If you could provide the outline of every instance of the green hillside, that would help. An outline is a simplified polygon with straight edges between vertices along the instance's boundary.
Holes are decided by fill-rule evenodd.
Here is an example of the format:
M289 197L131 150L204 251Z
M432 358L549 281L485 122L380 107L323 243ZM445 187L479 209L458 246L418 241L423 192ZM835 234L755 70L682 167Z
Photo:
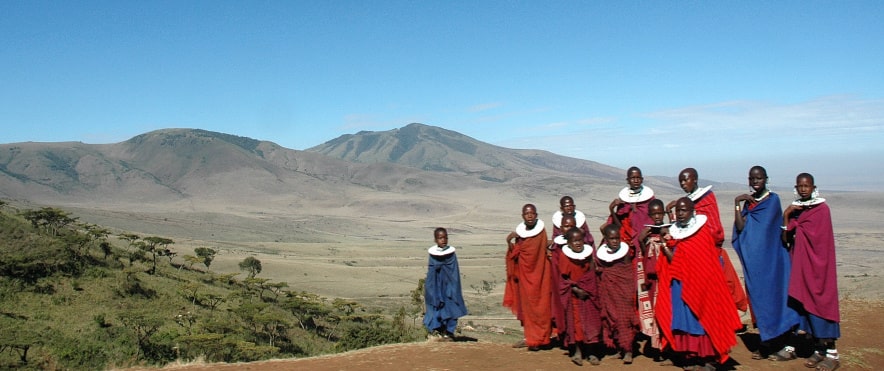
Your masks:
M250 257L240 263L242 274L216 274L210 270L215 251L209 247L199 248L191 255L177 256L169 247L175 241L159 236L139 236L128 233L113 234L99 226L83 224L62 209L16 210L0 200L0 369L100 369L138 365L161 365L177 360L184 362L200 359L210 362L232 362L317 355L393 342L414 341L426 333L414 323L419 313L419 305L397 308L391 314L365 307L356 302L339 299L331 300L300 291L284 282L272 282L260 277L261 263Z

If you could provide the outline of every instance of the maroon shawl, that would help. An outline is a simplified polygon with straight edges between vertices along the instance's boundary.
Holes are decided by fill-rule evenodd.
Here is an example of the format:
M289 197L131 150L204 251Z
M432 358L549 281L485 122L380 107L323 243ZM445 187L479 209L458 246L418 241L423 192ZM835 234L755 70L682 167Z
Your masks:
M632 263L624 257L611 263L597 260L601 270L599 285L601 304L601 312L603 333L606 345L612 348L616 347L624 350L631 351L633 342L637 331L638 321L636 304L637 286L634 268Z
M796 212L791 215L788 226L788 231L794 231L794 242L791 250L792 264L789 289L789 296L801 302L807 311L819 317L836 322L840 322L838 299L835 246L830 210L826 203L822 203Z

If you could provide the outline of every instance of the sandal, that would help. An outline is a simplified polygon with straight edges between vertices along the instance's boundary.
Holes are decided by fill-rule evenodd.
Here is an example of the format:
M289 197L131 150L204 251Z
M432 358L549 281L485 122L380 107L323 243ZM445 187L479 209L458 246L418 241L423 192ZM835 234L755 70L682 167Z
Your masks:
M804 364L805 367L810 368L816 368L817 364L818 364L822 361L824 361L826 357L822 355L818 352L814 352L810 357L806 358L806 360Z
M760 351L758 350L751 352L751 359L755 360L759 360L763 359L763 357Z
M578 366L582 366L583 364L583 359L579 355L575 355L570 358L571 362Z
M592 365L600 365L600 360L597 356L593 355L590 355L588 359L589 363Z
M794 351L789 351L784 348L768 357L769 360L779 362L793 360L798 358Z
M815 369L818 371L834 371L840 367L840 361L837 359L829 357L825 357L825 359L817 363Z
M513 348L523 348L527 347L527 344L525 339L523 339L517 342L512 345Z

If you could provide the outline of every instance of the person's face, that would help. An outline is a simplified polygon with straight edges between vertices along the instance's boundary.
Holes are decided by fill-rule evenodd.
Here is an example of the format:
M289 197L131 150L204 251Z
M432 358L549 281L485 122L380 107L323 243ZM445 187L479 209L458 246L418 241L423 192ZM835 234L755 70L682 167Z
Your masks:
M641 187L643 182L643 179L641 171L633 169L627 173L627 177L626 180L628 184L630 189L637 189Z
M526 226L530 229L536 225L537 221L537 213L535 208L531 206L527 206L523 208L522 213L523 220Z
M579 253L583 251L584 247L583 235L579 233L574 233L569 235L568 244L569 248L574 252Z
M568 198L562 201L560 205L560 210L561 210L563 214L572 215L574 214L576 207L573 200Z
M607 242L608 248L612 250L616 250L619 248L621 241L620 233L616 230L612 229L610 230L606 230L605 235L605 239Z
M446 232L444 231L439 231L435 233L435 241L438 247L444 247L448 245L448 237Z
M655 225L662 225L664 222L664 218L666 214L663 206L656 205L649 207L648 214L651 219Z
M685 201L678 201L675 207L676 219L679 223L684 223L688 222L693 215L693 205Z
M754 168L749 171L748 184L754 191L758 192L766 188L767 177L763 171L757 168Z
M679 174L679 183L684 192L689 193L694 192L697 187L697 180L692 173L686 171Z
M813 192L816 187L809 177L800 177L796 179L796 184L795 188L801 200L807 200L811 198Z
M561 230L566 232L567 231L576 226L576 222L574 218L572 217L566 217L562 219L561 224Z

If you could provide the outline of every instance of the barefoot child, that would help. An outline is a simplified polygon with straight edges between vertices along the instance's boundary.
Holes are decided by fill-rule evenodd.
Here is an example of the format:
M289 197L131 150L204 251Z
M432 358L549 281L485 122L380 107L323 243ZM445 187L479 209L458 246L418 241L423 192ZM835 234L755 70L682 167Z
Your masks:
M600 363L596 349L589 348L600 342L601 325L599 318L597 278L592 257L593 247L585 243L583 230L572 227L566 231L567 243L561 247L561 253L557 262L559 276L557 290L558 298L564 310L564 316L565 330L562 337L563 345L569 348L571 355L571 362L582 366L584 357L588 354L588 359L591 364L596 365Z
M444 341L452 341L457 327L457 319L467 314L467 310L462 295L459 268L454 246L448 245L447 229L439 227L434 230L435 245L429 248L429 258L428 269L424 288L426 311L423 322L428 331L440 334Z
M552 293L550 265L547 253L548 240L543 221L537 218L537 208L532 204L525 204L522 209L522 222L517 226L515 231L509 233L506 238L508 248L506 258L507 279L503 301L504 306L510 308L522 324L525 338L513 347L526 347L533 352L550 343L552 319L551 314L551 305Z
M812 336L815 341L815 353L805 361L805 366L821 371L833 371L841 365L835 343L840 336L840 315L838 298L835 245L830 209L823 198L818 196L813 176L807 173L802 173L797 176L795 189L799 198L786 208L783 215L783 239L791 248L792 269L790 276L788 293L793 300L790 304L795 304L800 318L799 329Z
M629 245L625 242L621 242L620 226L616 224L609 224L602 230L605 244L600 246L596 253L600 275L599 290L603 334L606 346L620 351L624 363L630 365L633 361L633 345L636 335L637 319L635 303L636 299L636 278L635 273L629 252Z

